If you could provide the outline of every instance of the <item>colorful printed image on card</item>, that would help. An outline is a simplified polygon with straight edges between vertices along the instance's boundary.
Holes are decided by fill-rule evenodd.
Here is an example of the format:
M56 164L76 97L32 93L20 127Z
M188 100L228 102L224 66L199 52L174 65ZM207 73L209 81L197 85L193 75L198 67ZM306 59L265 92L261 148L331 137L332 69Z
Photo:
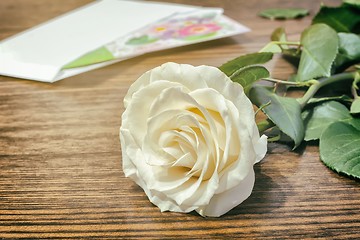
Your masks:
M206 9L200 8L190 12L176 14L157 22L149 25L143 28L118 39L94 51L87 54L65 66L64 69L74 68L116 59L125 59L152 52L192 44L231 36L249 31L248 28L223 15L222 9Z

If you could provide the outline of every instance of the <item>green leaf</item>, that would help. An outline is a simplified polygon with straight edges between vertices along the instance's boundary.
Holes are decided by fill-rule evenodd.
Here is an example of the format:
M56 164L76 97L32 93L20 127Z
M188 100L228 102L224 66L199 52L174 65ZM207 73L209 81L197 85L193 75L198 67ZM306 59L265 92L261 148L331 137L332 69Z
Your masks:
M360 36L352 33L338 33L339 41L339 53L346 54L348 58L354 60L358 60L360 63Z
M281 28L281 27L274 30L271 36L271 41L264 47L258 52L264 52L281 53L286 56L299 58L300 56L299 51L300 53L300 49L296 48L289 48L288 44L289 45L296 45L300 46L300 42L297 43L293 42L288 42L284 28Z
M331 74L331 67L334 60L337 54L338 48L338 40L337 33L333 29L328 26L324 24L315 24L304 30L301 36L301 43L303 46L297 77L298 77L297 81L304 81L316 78L325 76L329 77Z
M320 157L324 164L334 171L348 175L360 179L360 130L356 129L351 125L347 123L340 122L336 122L332 124L325 130L320 139Z
M347 123L351 125L358 130L360 130L360 119L358 118L353 118L347 121L344 122Z
M271 36L271 40L274 41L281 41L285 42L287 41L286 32L285 34L285 29L283 27L279 27L277 28L272 32Z
M360 0L343 0L343 3L351 5L356 7L360 7Z
M304 121L305 129L305 136L304 140L306 141L315 140L319 139L323 131L331 124L335 122L349 120L352 118L350 114L348 109L343 105L339 103L334 101L325 102L312 108L313 109L308 109L303 111L302 116Z
M277 125L281 131L287 135L293 140L295 144L294 148L296 148L302 141L304 137L304 129L303 122L301 116L301 109L299 104L294 98L281 97L271 92L265 88L260 86L254 86L250 92L250 97L251 101L259 107L269 102L270 100L271 104L263 109L263 111L273 123Z
M328 25L338 32L353 32L355 29L358 23L360 23L360 14L356 12L354 8L351 8L351 4L350 6L345 4L339 7L335 7L335 8L332 7L322 6L320 10L314 18L312 22L312 24L323 23Z
M353 115L354 114L360 113L360 98L356 98L358 99L355 99L353 103L351 105L350 111Z
M277 43L273 42L269 42L268 44L259 51L260 53L265 52L276 53L280 53L282 52L282 48Z
M259 64L263 64L267 62L272 59L273 55L273 53L265 52L261 53L255 53L244 55L243 55L228 62L218 68L228 76L230 76L237 71L242 68L248 66Z
M261 66L251 66L244 68L240 71L236 72L231 78L234 82L238 82L239 84L243 86L245 94L248 95L253 83L263 78L266 78L270 76L270 74L266 68Z
M272 9L267 9L260 12L259 15L260 16L271 19L292 19L305 16L309 14L309 12L307 9L299 8L276 8Z
M338 33L339 41L339 52L336 58L334 63L334 67L336 72L341 72L352 65L358 63L360 63L360 36L352 33Z
M272 32L271 39L273 41L283 42L287 42L287 38L284 28L280 27L278 28L277 28ZM290 48L286 45L280 45L281 49L287 49Z

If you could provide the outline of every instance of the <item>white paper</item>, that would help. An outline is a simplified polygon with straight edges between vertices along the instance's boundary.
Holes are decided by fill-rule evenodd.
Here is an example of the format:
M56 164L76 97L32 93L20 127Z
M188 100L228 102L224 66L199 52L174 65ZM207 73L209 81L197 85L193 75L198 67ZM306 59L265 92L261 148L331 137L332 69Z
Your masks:
M180 13L192 12L203 8L174 4L167 4L137 1L111 0L101 0L88 5L61 16L0 42L0 74L15 77L48 82L53 82L57 80L117 62L133 56L145 53L130 54L126 56L118 56L118 59L76 68L72 69L62 70L63 66L96 49L106 46L119 39L122 39L149 25L170 17Z

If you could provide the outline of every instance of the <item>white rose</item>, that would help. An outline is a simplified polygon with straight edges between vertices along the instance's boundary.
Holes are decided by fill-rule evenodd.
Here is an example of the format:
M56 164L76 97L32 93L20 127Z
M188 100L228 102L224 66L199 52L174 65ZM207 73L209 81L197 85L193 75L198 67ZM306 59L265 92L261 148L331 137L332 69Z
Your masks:
M254 176L253 165L265 156L267 148L267 141L266 136L259 137L258 129L255 123L253 107L240 85L231 81L225 74L215 67L183 65L172 63L167 63L143 74L130 88L124 99L125 111L122 117L122 125L120 129L120 135L122 150L123 170L126 176L131 178L144 190L150 201L164 211L189 212L194 210L203 216L221 216L245 200L251 194L254 183Z

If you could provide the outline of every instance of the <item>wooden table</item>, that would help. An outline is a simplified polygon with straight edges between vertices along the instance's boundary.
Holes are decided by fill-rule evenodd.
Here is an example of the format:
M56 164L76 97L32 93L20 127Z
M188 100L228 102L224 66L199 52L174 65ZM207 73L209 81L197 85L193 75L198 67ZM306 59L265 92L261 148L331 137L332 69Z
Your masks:
M319 160L318 147L313 145L304 145L294 153L288 145L270 144L268 154L264 161L256 165L256 184L251 197L242 204L221 218L203 218L196 214L160 213L159 209L150 203L141 188L124 176L121 166L121 152L118 134L123 110L122 100L130 84L143 72L168 61L197 65L204 64L216 66L239 55L259 50L268 40L273 29L280 26L286 27L291 39L298 39L300 33L310 22L310 17L298 20L272 21L258 17L257 11L271 7L304 7L310 9L312 17L319 7L321 1L259 0L246 1L241 0L211 1L191 0L169 0L173 2L224 8L226 14L251 28L252 32L238 36L146 55L73 77L53 84L49 84L0 76L0 238L142 238L225 239L236 238L257 239L312 238L335 239L360 238L360 191L359 182L336 174L324 166ZM0 0L0 39L3 39L89 2L89 0ZM294 70L279 58L270 66L275 77L285 77ZM336 5L341 1L324 1L328 4Z

